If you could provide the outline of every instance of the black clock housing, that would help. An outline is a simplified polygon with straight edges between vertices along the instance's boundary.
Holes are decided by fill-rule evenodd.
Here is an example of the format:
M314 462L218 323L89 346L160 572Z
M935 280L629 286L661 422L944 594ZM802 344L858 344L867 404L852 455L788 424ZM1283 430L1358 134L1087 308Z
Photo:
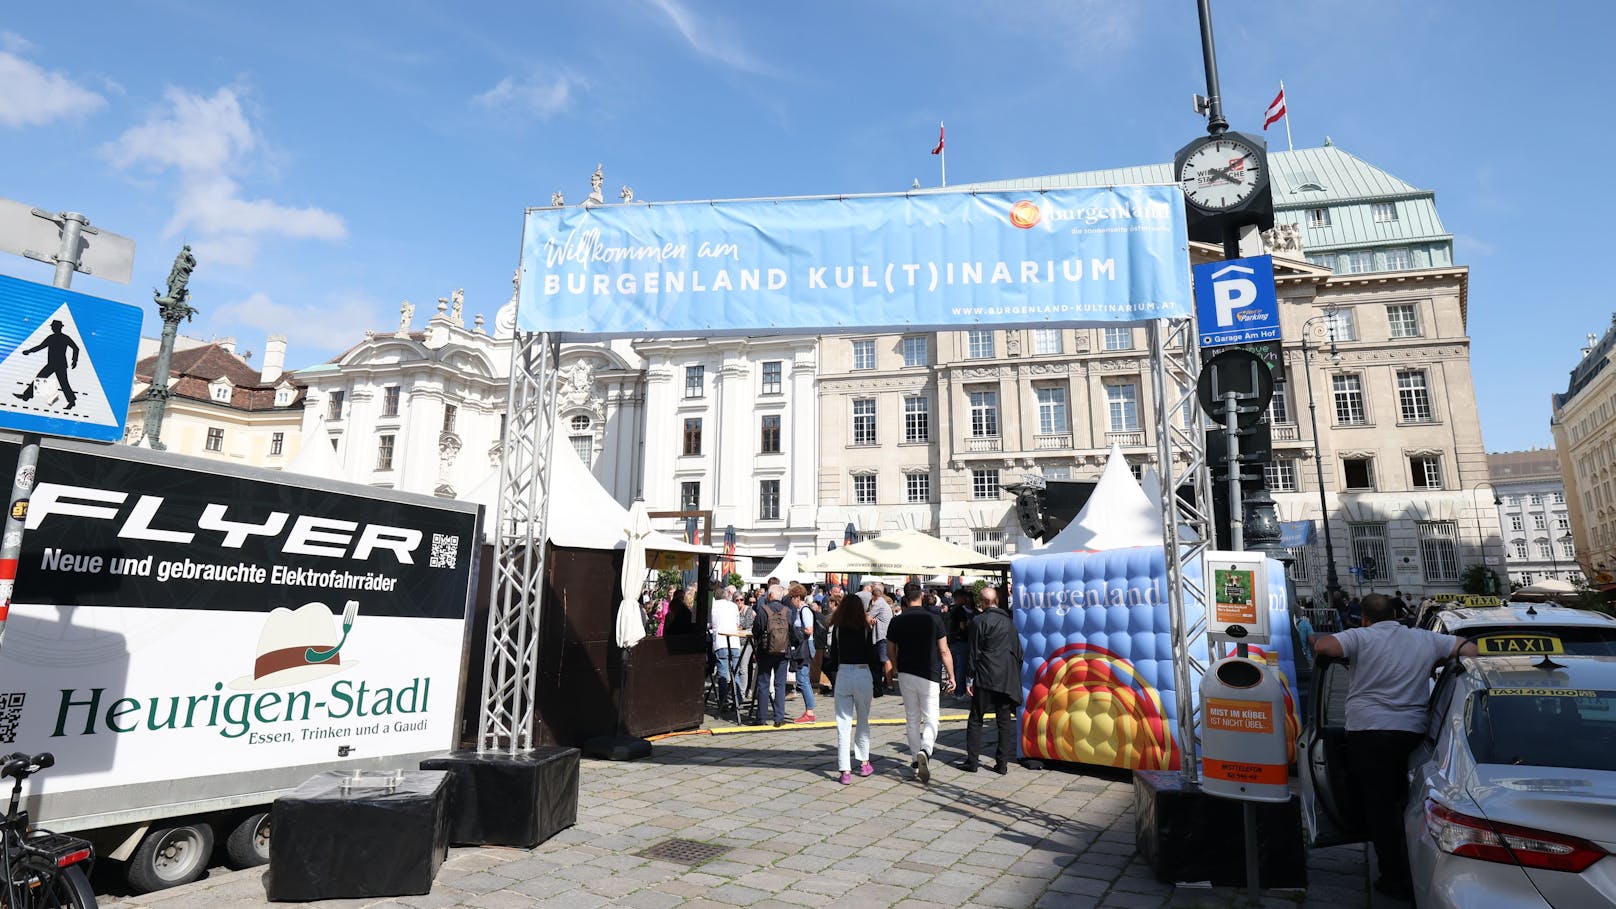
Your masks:
M1179 149L1173 160L1172 176L1175 183L1180 182L1185 161L1201 147L1222 140L1234 140L1252 148L1258 164L1255 191L1238 203L1226 209L1209 209L1200 207L1186 194L1188 233L1191 240L1221 244L1241 226L1256 225L1259 230L1270 230L1274 224L1273 203L1265 141L1259 136L1230 131L1217 136L1201 136Z

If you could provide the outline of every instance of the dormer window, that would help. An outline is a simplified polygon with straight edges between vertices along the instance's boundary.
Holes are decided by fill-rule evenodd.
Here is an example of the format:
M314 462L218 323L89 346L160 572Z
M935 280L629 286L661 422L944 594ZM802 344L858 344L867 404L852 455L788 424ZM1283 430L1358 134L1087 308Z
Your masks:
M229 403L232 397L233 386L227 380L218 380L210 385L210 395L212 402Z
M282 385L276 389L274 404L277 407L282 407L289 406L295 397L296 391L294 387L290 385Z

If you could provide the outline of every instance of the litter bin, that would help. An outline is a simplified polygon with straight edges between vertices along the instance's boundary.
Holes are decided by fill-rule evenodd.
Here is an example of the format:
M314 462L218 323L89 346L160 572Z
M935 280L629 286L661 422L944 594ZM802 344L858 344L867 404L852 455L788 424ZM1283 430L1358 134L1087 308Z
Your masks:
M1236 656L1220 660L1204 675L1201 687L1203 711L1202 748L1202 787L1209 794L1248 801L1285 802L1290 799L1287 737L1283 685L1276 670L1251 659Z

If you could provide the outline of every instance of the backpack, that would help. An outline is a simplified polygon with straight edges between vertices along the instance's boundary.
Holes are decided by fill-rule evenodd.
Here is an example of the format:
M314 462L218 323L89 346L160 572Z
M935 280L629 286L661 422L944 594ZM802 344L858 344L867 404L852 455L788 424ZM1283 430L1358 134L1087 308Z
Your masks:
M791 651L791 619L788 609L779 603L764 607L765 617L764 654L771 656L785 656Z

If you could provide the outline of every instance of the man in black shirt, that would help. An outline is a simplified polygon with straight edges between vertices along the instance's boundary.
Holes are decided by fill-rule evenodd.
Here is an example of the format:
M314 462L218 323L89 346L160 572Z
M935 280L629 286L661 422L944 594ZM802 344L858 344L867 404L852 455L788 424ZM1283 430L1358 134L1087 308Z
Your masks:
M998 736L994 773L1007 774L1009 761L1015 752L1016 711L1022 700L1021 673L1023 654L1018 633L1009 614L998 606L998 592L989 586L980 593L978 614L971 620L968 633L972 675L967 681L967 691L971 698L971 707L967 722L967 758L957 766L968 772L976 772L981 749L984 717L989 708L994 711Z
M904 704L908 741L917 777L924 784L930 779L929 761L938 731L940 690L953 690L953 665L946 639L946 627L940 615L922 608L922 592L919 584L909 584L904 590L904 610L891 620L887 630L888 658L885 663L885 674L889 684L896 676Z

